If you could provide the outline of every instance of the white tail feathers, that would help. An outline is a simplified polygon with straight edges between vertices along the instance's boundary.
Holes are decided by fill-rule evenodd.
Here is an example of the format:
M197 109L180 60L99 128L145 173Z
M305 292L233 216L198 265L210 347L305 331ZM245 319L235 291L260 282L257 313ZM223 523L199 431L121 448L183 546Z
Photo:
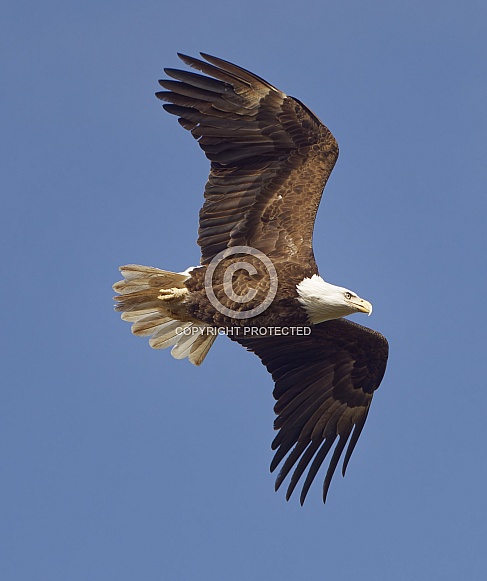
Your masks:
M172 347L171 354L177 359L188 358L190 362L197 366L202 363L217 336L212 327L203 323L194 321L181 321L172 316L159 296L162 289L185 289L184 281L188 279L191 268L182 273L175 273L154 268L136 265L129 265L119 268L125 279L117 283L112 287L120 296L114 297L118 304L115 309L122 312L121 319L132 323L132 331L135 335L150 337L149 344L153 349L161 349ZM173 304L170 311L174 310Z
M191 267L181 273L176 273L162 270L157 268L138 265L126 265L119 268L124 279L113 285L113 289L120 294L126 294L135 292L139 290L146 290L157 287L157 289L184 288L184 283L190 276L189 272L195 267Z
M172 346L171 355L177 359L183 359L187 357L194 365L199 366L203 361L216 338L216 334L210 334L213 328L207 325L190 322L183 322L164 315L159 312L145 312L136 317L136 313L122 313L122 319L133 322L132 331L135 335L151 337L149 341L150 346L155 349L164 349Z

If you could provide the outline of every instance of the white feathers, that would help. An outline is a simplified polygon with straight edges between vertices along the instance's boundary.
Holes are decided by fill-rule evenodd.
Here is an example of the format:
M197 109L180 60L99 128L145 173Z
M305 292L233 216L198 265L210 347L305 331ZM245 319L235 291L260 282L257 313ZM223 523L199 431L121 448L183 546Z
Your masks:
M132 323L132 332L136 335L150 338L149 343L152 348L161 349L172 347L171 354L177 359L188 358L190 362L197 366L201 364L206 356L217 335L212 327L201 322L183 321L178 319L177 303L185 301L172 301L170 313L159 295L161 291L178 290L185 288L184 282L190 277L189 272L196 267L191 267L180 273L175 273L154 268L136 265L126 265L120 269L125 279L116 283L112 288L121 295L115 299L119 302L118 310L122 310L121 319Z
M150 346L155 349L163 349L172 347L171 354L176 359L188 358L191 363L198 366L202 363L217 336L212 327L203 323L183 322L164 315L158 311L122 313L122 320L133 322L132 333L138 336L151 337L149 341Z
M162 270L157 268L131 264L120 267L120 272L125 279L114 284L113 289L118 293L123 295L151 289L154 285L161 289L178 288L182 288L186 280L190 277L189 272L195 267L190 267L185 272L177 273Z
M366 302L361 299L354 293L348 289L325 282L320 276L315 274L310 278L303 279L296 287L299 295L298 301L306 310L310 323L315 324L325 321L340 318L362 310L358 305Z
M185 271L178 273L176 273L185 277L184 281L185 280L189 278L190 278L190 274L193 269L198 268L193 266L192 267L188 267Z

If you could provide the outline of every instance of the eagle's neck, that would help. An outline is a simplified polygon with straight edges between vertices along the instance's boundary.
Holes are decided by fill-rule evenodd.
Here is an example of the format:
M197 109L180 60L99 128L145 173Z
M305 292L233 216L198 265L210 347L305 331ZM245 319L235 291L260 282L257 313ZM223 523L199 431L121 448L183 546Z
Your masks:
M320 276L315 274L310 278L305 278L296 286L299 296L298 300L307 313L308 319L311 324L317 324L325 321L339 318L351 314L351 309L343 303L342 294L346 289L334 285L323 280Z

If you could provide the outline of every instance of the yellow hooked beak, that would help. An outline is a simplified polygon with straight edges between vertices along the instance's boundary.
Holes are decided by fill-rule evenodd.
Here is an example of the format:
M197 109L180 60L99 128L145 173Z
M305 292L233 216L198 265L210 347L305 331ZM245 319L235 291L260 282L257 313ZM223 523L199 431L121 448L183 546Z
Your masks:
M373 308L371 303L365 300L358 297L352 297L354 298L350 299L350 303L355 307L358 312L366 313L369 317L372 313Z

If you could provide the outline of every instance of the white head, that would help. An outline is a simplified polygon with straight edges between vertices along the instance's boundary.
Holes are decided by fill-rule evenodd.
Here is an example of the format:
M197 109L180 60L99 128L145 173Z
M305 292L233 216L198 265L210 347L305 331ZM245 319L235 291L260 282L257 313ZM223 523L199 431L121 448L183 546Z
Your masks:
M305 278L296 286L299 296L298 300L307 312L310 323L315 324L325 321L340 318L358 312L367 313L369 316L372 312L372 305L367 301L359 297L351 290L325 282L320 276L315 274L310 278Z

